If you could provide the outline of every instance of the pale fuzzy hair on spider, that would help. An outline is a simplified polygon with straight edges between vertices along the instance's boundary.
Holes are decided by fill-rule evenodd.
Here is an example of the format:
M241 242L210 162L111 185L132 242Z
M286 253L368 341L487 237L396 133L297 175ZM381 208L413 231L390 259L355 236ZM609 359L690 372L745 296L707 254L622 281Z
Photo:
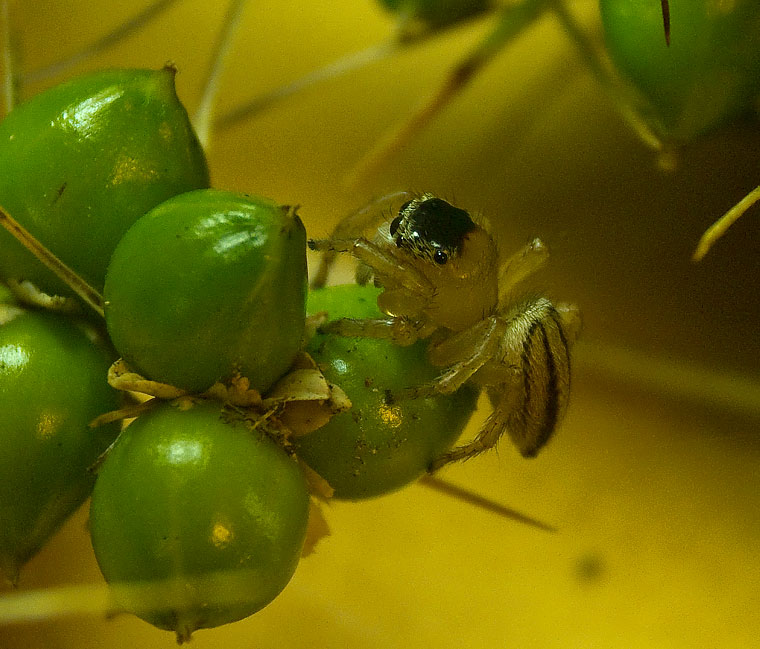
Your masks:
M431 471L451 461L466 459L494 446L506 432L525 457L535 456L552 435L566 408L570 382L570 347L580 324L575 306L554 303L545 297L525 295L516 299L515 287L540 267L549 257L545 246L536 238L500 264L496 244L482 218L473 219L468 212L430 194L415 195L401 194L408 199L397 212L377 228L378 210L374 215L375 236L370 240L360 234L374 222L369 208L348 217L337 225L332 239L309 241L310 249L326 251L325 262L338 252L350 252L360 263L356 281L373 279L384 290L378 297L378 306L387 317L366 320L342 319L328 322L322 330L345 336L385 338L404 346L429 337L428 357L433 365L444 369L432 383L394 391L394 400L452 393L469 380L486 390L494 410L472 442L454 449L432 463Z

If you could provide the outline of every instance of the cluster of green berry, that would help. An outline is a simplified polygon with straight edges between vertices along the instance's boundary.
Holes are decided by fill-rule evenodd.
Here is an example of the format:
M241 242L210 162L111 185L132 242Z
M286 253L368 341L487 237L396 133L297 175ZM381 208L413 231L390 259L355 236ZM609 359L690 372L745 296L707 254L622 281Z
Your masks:
M307 292L304 228L295 210L268 199L211 189L205 157L175 90L172 68L157 71L125 70L103 72L60 85L17 107L0 124L0 204L60 265L86 286L105 322L84 316L73 290L8 233L0 229L0 279L8 286L0 295L0 569L15 584L21 567L92 492L91 533L97 560L123 607L184 640L195 630L244 618L271 602L291 579L306 542L311 492L354 500L379 495L414 481L456 440L475 405L476 393L467 385L452 396L389 402L384 395L398 385L424 385L436 376L423 341L403 348L386 341L307 333L311 317L326 311L332 317L379 317L375 287L350 285ZM669 0L672 46L662 40L662 7L654 0L600 0L609 55L642 97L643 115L658 135L685 142L749 110L758 96L760 13L752 0L718 3ZM421 25L435 30L499 6L489 0L381 0L413 30ZM505 44L520 6L526 23L557 2L526 0L506 6L496 32ZM122 409L127 389L154 398ZM137 414L137 420L123 428L123 418Z
M385 394L400 382L410 386L431 380L437 372L427 361L424 341L404 349L388 341L309 335L307 312L356 317L379 316L376 288L352 285L307 292L306 234L296 211L271 200L210 188L206 159L174 89L174 70L110 70L62 84L15 108L0 125L0 199L4 222L16 223L57 265L56 275L5 229L0 232L0 277L11 290L4 292L0 312L0 530L0 570L14 583L22 566L91 493L90 532L97 560L121 607L185 640L195 631L244 618L271 602L291 579L306 541L311 491L348 499L370 498L412 482L455 441L475 406L476 392L468 387L454 395L387 404ZM94 319L75 295L84 295L106 321ZM143 392L143 398L119 409L134 391ZM122 420L139 415L127 428ZM331 406L332 391L342 399Z

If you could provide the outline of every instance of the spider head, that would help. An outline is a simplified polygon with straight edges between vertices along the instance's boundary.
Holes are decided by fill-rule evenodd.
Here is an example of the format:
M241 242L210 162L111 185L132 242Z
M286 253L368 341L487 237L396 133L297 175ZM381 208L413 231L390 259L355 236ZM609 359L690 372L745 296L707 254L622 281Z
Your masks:
M390 223L390 234L397 247L406 249L417 258L428 260L442 267L460 254L468 235L478 228L467 211L455 207L439 198L426 194L420 198L416 198L405 203L400 209L398 216Z
M491 273L497 256L496 247L489 233L474 221L468 212L430 194L425 194L419 198L412 199L401 206L397 217L390 223L389 234L395 246L415 258L417 267L435 282L463 280L481 281L483 273Z

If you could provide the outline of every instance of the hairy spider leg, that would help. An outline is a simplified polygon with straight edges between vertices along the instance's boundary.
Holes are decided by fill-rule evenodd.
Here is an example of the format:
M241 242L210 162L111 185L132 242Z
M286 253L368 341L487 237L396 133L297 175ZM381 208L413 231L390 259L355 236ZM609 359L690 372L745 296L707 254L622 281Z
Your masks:
M536 238L516 252L503 262L500 269L498 282L499 290L499 305L501 310L513 301L515 287L531 275L536 272L545 264L549 257L548 247L540 239Z
M447 368L432 381L423 385L411 387L392 393L395 399L426 398L441 394L452 394L465 384L470 378L496 355L507 324L503 319L494 316L482 320L466 330L452 334L443 339L432 344L428 351L428 357L432 365Z
M394 290L414 296L422 310L435 295L435 288L427 277L416 268L393 254L384 250L376 244L363 238L353 240L310 240L308 244L311 250L322 251L349 252L358 260L373 269L376 275L388 280L396 288L385 291L384 295L392 295ZM428 336L435 330L435 326L426 324L411 317L397 317L392 315L387 318L367 319L358 319L344 318L331 321L320 327L322 331L344 336L367 337L387 339L404 346L412 344L417 340Z
M370 229L375 230L382 222L388 218L388 212L391 205L399 200L408 200L414 195L406 191L399 191L381 197L372 201L359 210L352 213L338 221L328 240L355 240L363 235ZM324 253L321 257L315 275L311 282L311 288L321 288L326 284L330 271L337 257L338 251L333 249L324 249Z
M426 303L435 295L435 288L429 279L416 268L390 252L385 251L375 243L362 237L354 240L308 240L308 247L315 251L333 251L337 253L344 252L349 253L359 261L371 267L376 276L390 280L394 286L407 291L420 300Z

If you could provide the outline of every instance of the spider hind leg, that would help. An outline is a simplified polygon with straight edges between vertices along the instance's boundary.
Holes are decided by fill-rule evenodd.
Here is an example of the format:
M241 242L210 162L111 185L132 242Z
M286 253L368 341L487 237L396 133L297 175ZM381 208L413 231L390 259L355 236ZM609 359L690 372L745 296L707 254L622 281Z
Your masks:
M472 377L487 391L494 410L472 442L453 449L433 462L429 471L434 471L448 463L471 458L496 445L503 434L507 433L524 457L534 457L549 440L560 420L566 407L570 381L569 347L573 336L568 336L567 329L574 333L575 311L564 307L556 308L546 298L535 298L518 305L505 316L508 324L502 339L498 357L483 368L483 372Z

